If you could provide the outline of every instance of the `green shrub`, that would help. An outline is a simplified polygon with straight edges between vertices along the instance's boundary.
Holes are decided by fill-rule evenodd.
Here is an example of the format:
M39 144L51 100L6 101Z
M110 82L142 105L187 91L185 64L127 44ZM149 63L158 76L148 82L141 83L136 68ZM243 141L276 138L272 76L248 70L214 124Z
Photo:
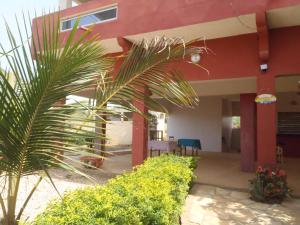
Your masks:
M62 201L57 200L51 203L42 214L38 215L33 224L38 225L106 225L114 224L117 225L174 225L179 224L179 216L193 176L193 170L196 166L195 159L188 157L181 157L170 155L162 155L164 156L149 159L142 165L137 167L135 171L121 175L111 180L105 185L75 190L64 195Z

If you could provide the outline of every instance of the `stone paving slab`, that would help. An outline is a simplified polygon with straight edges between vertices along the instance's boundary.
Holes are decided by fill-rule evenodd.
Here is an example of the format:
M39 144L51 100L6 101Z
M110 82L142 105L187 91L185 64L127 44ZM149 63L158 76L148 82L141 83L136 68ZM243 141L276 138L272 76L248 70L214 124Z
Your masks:
M195 184L192 189L186 200L182 216L182 224L185 225L250 225L300 225L300 199L291 199L287 200L281 204L276 204L272 205L255 202L249 199L249 194L242 192L229 190L207 185L201 185Z

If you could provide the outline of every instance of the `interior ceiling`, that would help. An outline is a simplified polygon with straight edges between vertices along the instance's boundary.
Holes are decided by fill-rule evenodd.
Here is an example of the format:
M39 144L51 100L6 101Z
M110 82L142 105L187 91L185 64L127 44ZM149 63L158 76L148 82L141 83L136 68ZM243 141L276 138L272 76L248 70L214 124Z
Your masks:
M256 78L254 77L250 77L248 78L226 79L214 80L210 80L193 82L191 83L193 87L199 96L219 96L234 95L244 93L255 93L256 91Z
M300 75L295 75L293 76L283 76L276 78L276 91L279 92L300 92Z
M268 24L271 29L276 28L284 27L295 26L300 25L300 5L296 5L294 6L277 9L271 10L267 12L267 14Z
M245 93L256 93L256 77L250 77L246 78L228 79L212 80L192 82L191 83L194 89L195 89L199 96L216 96L220 95L233 100L237 100L235 96ZM295 76L284 76L276 78L276 93L284 93L291 92L296 93L300 92L300 75Z
M196 92L199 96L221 96L225 98L233 101L237 101L239 99L239 95L245 93L256 93L256 77L248 77L246 78L224 79L213 80L197 81L190 82L192 86ZM284 76L276 78L276 93L286 93L291 92L296 93L300 92L300 75L295 76ZM87 97L93 96L92 91L93 93L94 89L90 90L85 90L77 95Z

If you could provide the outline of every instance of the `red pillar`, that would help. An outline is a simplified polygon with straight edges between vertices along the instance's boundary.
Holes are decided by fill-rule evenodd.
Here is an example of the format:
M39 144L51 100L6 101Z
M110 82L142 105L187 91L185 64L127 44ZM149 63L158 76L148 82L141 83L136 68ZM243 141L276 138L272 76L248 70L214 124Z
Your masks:
M148 133L148 129L147 120L141 115L137 113L133 113L133 118L132 149L132 165L135 166L142 164L143 162L147 157L147 149ZM147 113L147 109L144 103L140 101L134 99L133 103L135 107L145 114Z
M276 102L271 104L257 104L257 161L258 165L267 166L271 166L276 164ZM257 78L257 93L260 94L266 93L271 94L275 94L275 75L269 72L260 74Z
M95 130L98 135L98 139L97 137L95 141L94 139L95 145L95 147L99 152L96 153L102 156L105 156L106 144L106 123L107 117L105 116L103 111L97 111L97 114L100 116L95 118L96 121L95 122L96 127ZM104 107L105 109L107 106L107 104L105 104Z
M54 107L63 107L66 103L66 98L65 98L63 99L62 99L54 104ZM57 157L62 160L63 158L64 151L59 151L60 156ZM58 146L63 147L63 144L57 144ZM61 139L56 140L59 141L61 141Z
M256 105L255 100L256 94L241 94L240 97L240 105L241 127L241 167L242 171L249 172L251 172L255 170L255 164L256 142Z
M148 127L147 120L141 115L137 113L133 113L133 120L132 141L132 166L136 166L142 164L147 157L147 151L148 131ZM122 47L124 55L125 54L127 54L130 49L132 45L132 43L128 40L127 39L122 37L118 37L117 40L120 47ZM133 100L133 104L141 113L146 114L148 110L143 102L139 100ZM148 91L146 87L142 90L138 90L142 92L146 92ZM151 92L147 94L151 95Z

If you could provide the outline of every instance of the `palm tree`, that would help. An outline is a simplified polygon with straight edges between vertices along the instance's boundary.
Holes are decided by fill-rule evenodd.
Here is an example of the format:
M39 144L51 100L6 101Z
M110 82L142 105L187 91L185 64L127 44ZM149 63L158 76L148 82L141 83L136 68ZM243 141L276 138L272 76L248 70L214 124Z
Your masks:
M17 36L6 25L11 51L5 51L5 47L0 44L2 54L1 59L6 58L9 65L10 73L15 76L15 84L8 82L7 73L0 69L0 162L1 178L6 181L5 193L0 193L0 203L3 215L2 223L6 225L14 225L18 224L24 209L40 182L46 177L54 184L48 171L51 167L57 167L69 170L87 176L63 159L69 158L66 153L74 153L83 155L92 154L87 152L87 148L76 146L76 136L78 139L103 138L101 129L94 127L96 131L92 133L83 126L91 126L91 122L100 121L105 124L105 116L116 113L106 108L108 101L130 110L139 112L132 104L133 99L142 100L151 109L163 108L156 100L149 97L142 91L146 86L152 93L180 106L192 107L198 103L198 99L193 89L182 77L179 72L168 68L168 64L177 60L183 60L186 55L197 53L202 50L178 39L156 38L149 42L145 41L134 44L128 54L123 56L123 63L116 73L111 72L116 60L106 56L97 36L91 36L91 31L80 31L81 35L75 35L78 30L78 20L66 40L63 47L60 41L60 31L58 22L60 18L53 18L52 22L43 21L42 28L33 30L27 26L23 16L22 25L26 31L26 38L22 32L18 22L19 31ZM16 209L21 178L33 174L39 174L42 170L46 176L40 176L18 213ZM75 104L70 105L58 104L69 96L87 89L93 89L97 104L93 105ZM84 119L78 115L77 110L87 111L90 116ZM75 123L81 124L81 126L69 126ZM22 41L19 45L17 41L17 37ZM96 157L103 157L96 153ZM31 33L35 38L31 39Z

